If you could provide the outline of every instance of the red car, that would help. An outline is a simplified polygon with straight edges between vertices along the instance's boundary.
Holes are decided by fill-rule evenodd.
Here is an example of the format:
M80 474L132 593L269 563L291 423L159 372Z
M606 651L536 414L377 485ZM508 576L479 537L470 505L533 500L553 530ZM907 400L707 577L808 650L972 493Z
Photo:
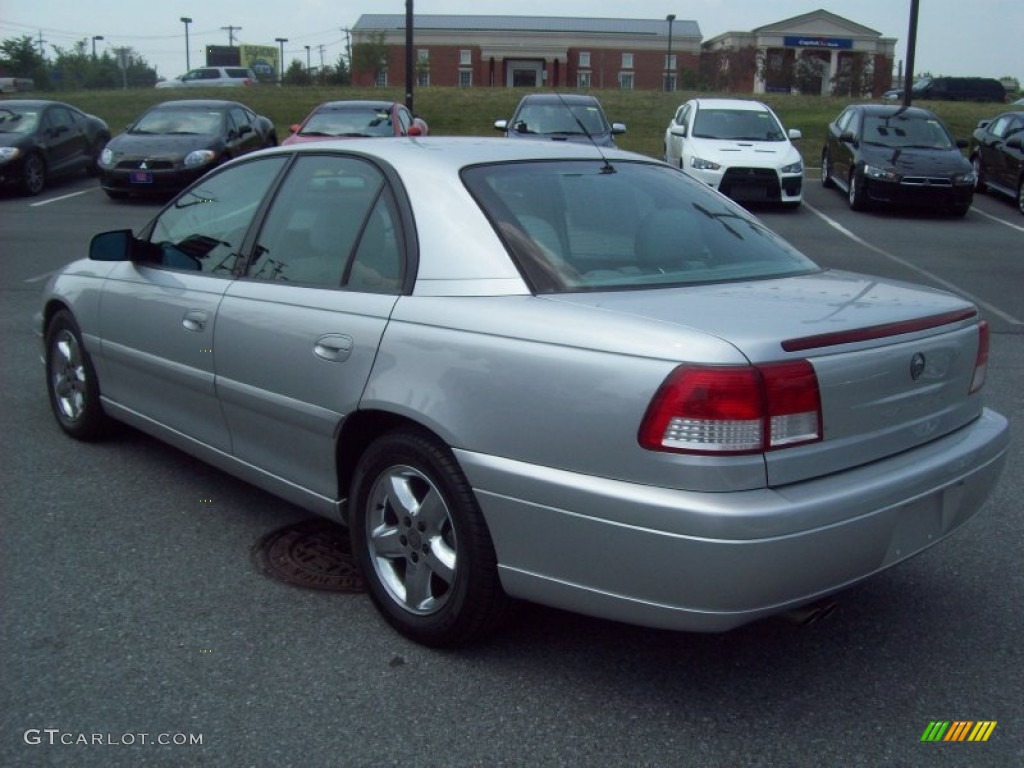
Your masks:
M366 101L352 100L326 102L318 106L309 114L301 125L291 125L291 134L282 144L341 138L408 136L425 136L430 133L426 122L412 114L408 108L399 103L387 101Z

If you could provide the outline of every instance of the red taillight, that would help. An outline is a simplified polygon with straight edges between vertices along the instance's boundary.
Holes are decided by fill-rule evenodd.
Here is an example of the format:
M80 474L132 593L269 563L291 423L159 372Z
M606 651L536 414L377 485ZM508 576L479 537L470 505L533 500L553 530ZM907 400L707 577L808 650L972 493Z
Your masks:
M639 442L645 449L704 454L731 454L756 453L820 440L822 436L820 394L814 369L807 360L759 365L758 366L680 367L673 371L653 398L639 430Z
M990 336L988 322L983 320L978 323L979 337L979 343L974 372L970 388L969 393L972 394L980 390L984 385L987 374L987 366L989 350Z

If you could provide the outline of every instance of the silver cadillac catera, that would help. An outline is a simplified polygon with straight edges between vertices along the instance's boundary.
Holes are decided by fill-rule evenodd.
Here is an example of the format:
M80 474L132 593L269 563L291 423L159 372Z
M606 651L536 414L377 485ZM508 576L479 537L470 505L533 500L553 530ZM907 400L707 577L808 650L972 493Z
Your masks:
M988 354L988 328L971 302L945 292L819 267L724 197L667 164L623 151L560 143L430 138L297 145L258 152L219 167L173 200L141 232L112 231L94 237L87 259L72 262L49 282L36 323L44 342L47 388L57 422L72 438L96 439L110 418L132 425L309 510L346 523L373 600L391 626L419 642L441 646L469 642L498 625L512 597L652 627L715 632L814 602L919 552L948 536L976 513L997 481L1008 445L1008 422L981 404Z

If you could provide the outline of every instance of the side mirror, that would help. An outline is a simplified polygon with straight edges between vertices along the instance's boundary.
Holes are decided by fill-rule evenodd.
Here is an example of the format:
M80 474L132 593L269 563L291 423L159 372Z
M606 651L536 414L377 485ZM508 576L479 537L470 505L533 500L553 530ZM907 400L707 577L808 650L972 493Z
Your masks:
M242 125L238 130L238 134L240 137L248 134L253 133L253 129L251 125Z
M301 127L300 124L293 124L289 126L289 131L293 134L298 133Z
M1017 149L1019 150L1024 149L1024 141L1022 141L1022 137L1018 135L1011 137L1006 143L1006 147Z
M627 129L626 125L624 123L616 122L612 124L612 134L621 134L626 133Z
M955 142L956 146L961 149L969 147L969 142L964 139L957 139Z
M802 139L802 132L798 129L789 129L788 136L790 140L798 140Z
M413 124L409 128L407 132L407 136L422 136L422 131L418 125Z
M508 119L500 119L495 121L493 125L494 129L503 132L507 131L508 127Z
M671 135L681 137L687 137L687 126L684 124L682 125L674 123L670 126L670 130Z
M116 261L128 261L131 257L132 244L134 237L132 230L114 230L95 235L90 242L89 252L88 256L90 260L111 262Z
M852 131L843 131L839 136L839 141L845 143L856 145L857 142L856 137Z

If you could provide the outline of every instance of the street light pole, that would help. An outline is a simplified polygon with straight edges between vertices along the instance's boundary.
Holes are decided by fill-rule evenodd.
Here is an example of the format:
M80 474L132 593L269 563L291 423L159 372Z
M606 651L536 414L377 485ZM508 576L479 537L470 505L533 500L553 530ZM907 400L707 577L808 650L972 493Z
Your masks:
M92 57L95 61L96 57L96 41L101 41L105 39L103 35L94 35L92 38Z
M279 85L283 85L284 73L284 61L283 46L285 42L289 42L287 38L278 37L274 39L280 44L280 54L279 69L280 73L279 78Z
M413 93L414 67L413 57L414 51L414 21L413 0L406 0L405 57L405 76L406 84L405 105L412 113L414 109L414 97Z
M309 76L311 68L310 59L310 54L311 46L305 44L306 55L307 53L307 76Z
M186 52L186 71L190 71L190 54L189 31L189 25L193 20L189 17L181 17L180 20L185 26Z
M673 72L672 61L672 27L673 23L676 18L675 14L669 14L665 17L668 23L668 37L666 63L665 90L667 92L673 90L672 85L672 76Z

